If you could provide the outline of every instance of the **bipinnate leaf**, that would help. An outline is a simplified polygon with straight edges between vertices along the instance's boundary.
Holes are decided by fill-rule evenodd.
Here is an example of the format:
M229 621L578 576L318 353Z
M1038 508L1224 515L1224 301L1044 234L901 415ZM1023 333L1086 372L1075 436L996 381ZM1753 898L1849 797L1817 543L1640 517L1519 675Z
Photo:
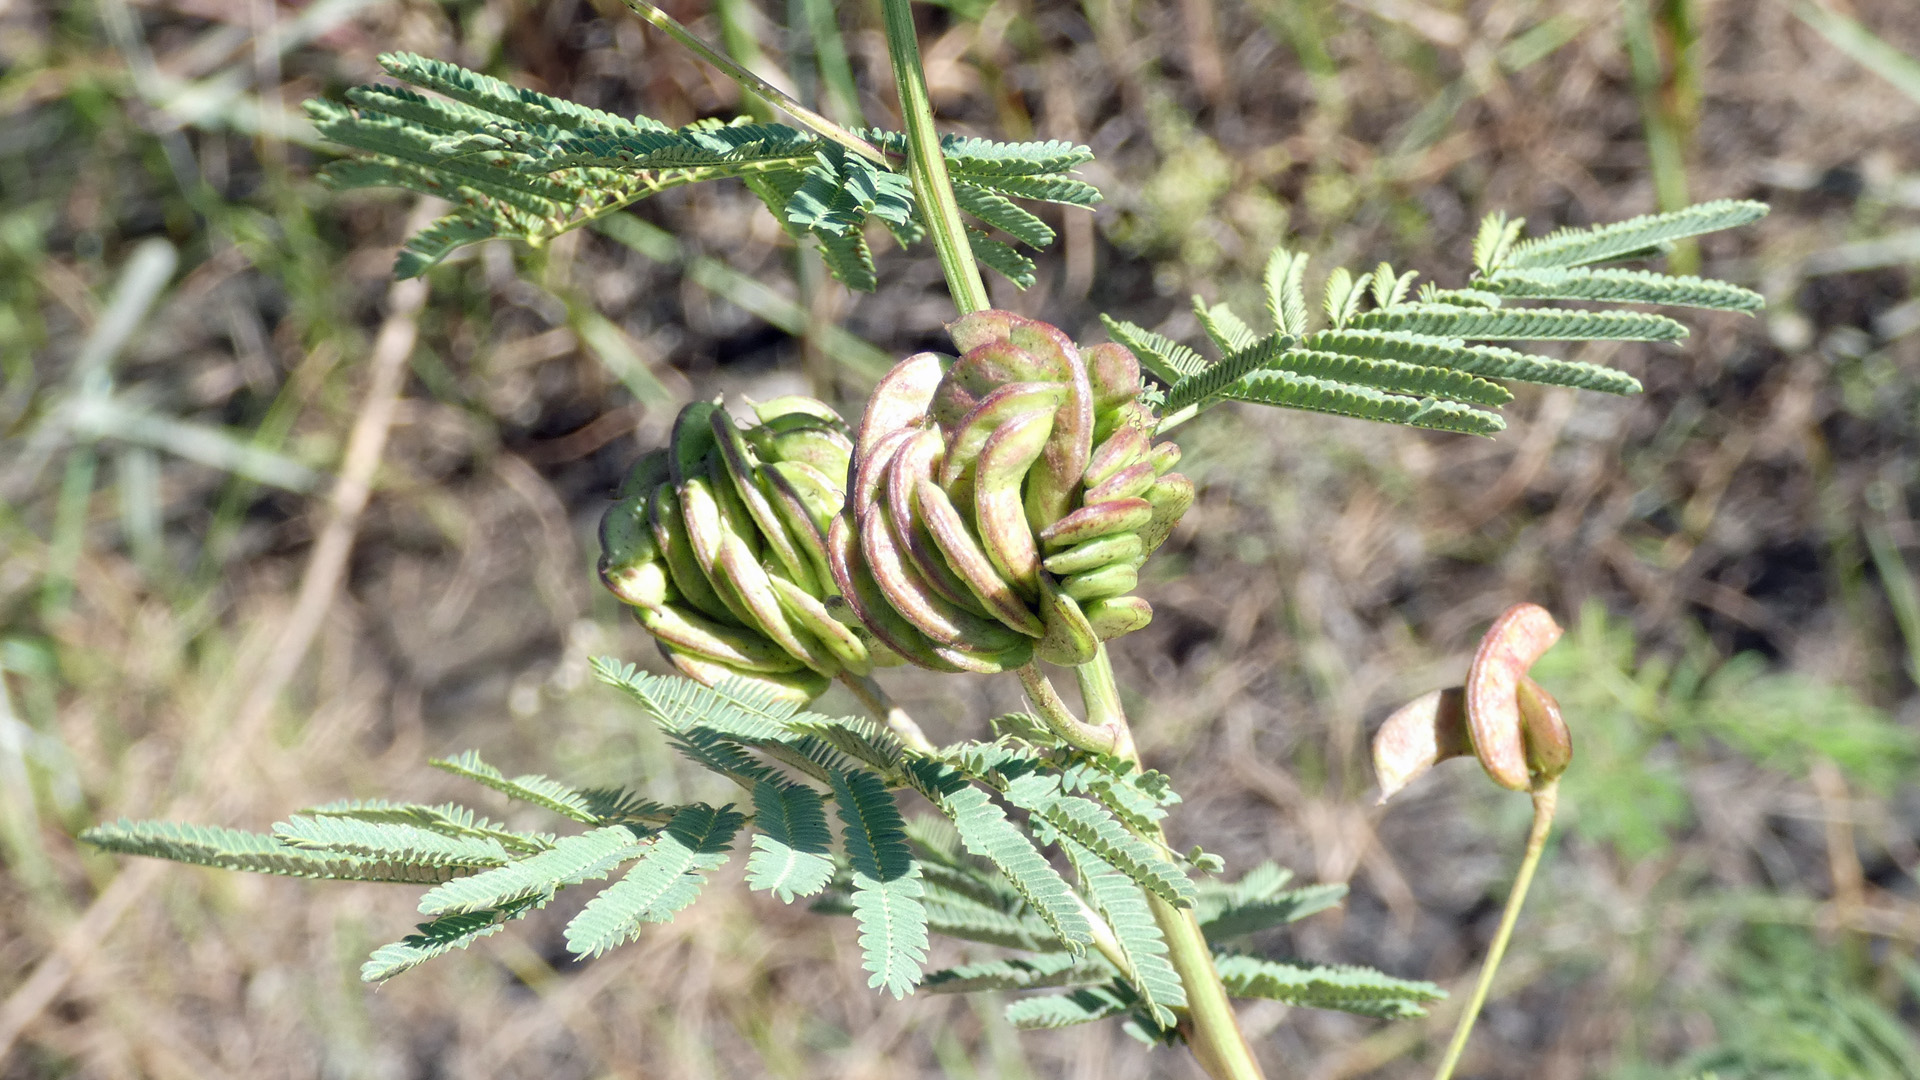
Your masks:
M79 838L104 850L217 868L297 877L424 884L444 882L465 869L438 862L398 861L301 849L264 834L218 827L159 821L134 821L123 819L113 824L97 826L83 832Z
M343 800L308 809L305 813L319 817L348 818L359 821L411 825L447 836L490 839L511 851L531 854L551 847L554 837L550 834L511 830L478 815L469 808L451 803L432 805L395 803L385 800Z
M1137 996L1140 1007L1146 1010L1161 1027L1172 1027L1176 1020L1171 1010L1187 1005L1183 982L1169 960L1167 945L1144 894L1133 879L1083 846L1063 837L1060 844L1075 868L1094 908L1104 917L1126 964L1123 974Z
M1169 386L1187 377L1199 374L1208 367L1207 361L1191 348L1125 320L1119 320L1102 314L1102 321L1113 339L1129 349L1149 372Z
M1010 803L1030 812L1064 835L1090 850L1141 887L1149 889L1178 908L1193 905L1195 890L1183 871L1152 844L1128 831L1104 806L1090 799L1062 793L1060 776L1034 772L1008 782L1003 789Z
M1578 311L1548 308L1503 308L1491 310L1459 307L1446 304L1410 304L1391 309L1362 312L1345 322L1344 328L1392 331L1475 340L1604 340L1677 341L1687 336L1686 328L1669 317L1644 313L1613 311Z
M566 927L567 948L578 956L598 956L634 938L644 923L668 921L696 899L707 872L723 864L745 817L728 807L718 809L700 803L681 807L622 878L598 894Z
M1227 904L1218 910L1201 915L1201 926L1210 941L1220 941L1248 935L1292 922L1338 905L1347 895L1347 886L1339 882L1287 890L1272 897Z
M782 902L790 903L796 896L810 896L823 890L835 871L830 849L832 840L821 797L808 786L763 779L753 786L755 836L747 868L749 888L773 892Z
M1091 931L1068 884L1037 850L1031 840L1008 820L1005 813L984 790L969 783L963 775L951 767L927 758L910 762L908 772L914 786L935 803L953 823L967 851L991 861L1045 921L1070 952L1079 953L1092 940Z
M1691 276L1673 276L1643 270L1544 268L1503 270L1477 283L1478 287L1510 298L1579 300L1621 303L1648 303L1747 312L1758 311L1766 302L1759 293L1725 282Z
M619 865L641 853L646 844L631 826L614 825L559 839L551 849L496 869L448 882L424 894L418 907L422 914L440 915L479 911L538 895L550 895L563 887L606 876Z
M1400 979L1367 968L1317 965L1227 953L1215 955L1215 965L1229 994L1240 997L1260 997L1308 1007L1339 1010L1384 1019L1414 1018L1425 1015L1425 1005L1444 998L1446 993L1433 983Z
M844 826L843 840L852 873L852 910L859 928L865 968L872 974L868 984L902 998L919 983L928 945L926 912L921 901L924 892L919 870L907 845L904 823L892 794L878 776L862 771L836 774L833 779L837 812Z

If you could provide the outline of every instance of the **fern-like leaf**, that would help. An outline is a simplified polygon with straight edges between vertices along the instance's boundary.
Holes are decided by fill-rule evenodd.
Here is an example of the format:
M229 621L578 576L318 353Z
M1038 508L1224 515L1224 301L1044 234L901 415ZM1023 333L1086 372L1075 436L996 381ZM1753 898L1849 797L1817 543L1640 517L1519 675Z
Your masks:
M1192 906L1196 895L1191 881L1153 845L1130 832L1102 806L1093 800L1061 793L1061 778L1056 774L1031 774L1011 781L1004 788L1008 801L1040 818L1055 830L1093 852L1142 887L1150 890L1177 907Z
M1386 392L1415 397L1434 397L1495 407L1513 400L1513 392L1498 384L1465 372L1441 367L1427 367L1390 360L1380 360L1308 349L1292 349L1279 354L1270 362L1272 367L1333 382L1372 387Z
M1626 221L1589 228L1569 228L1513 245L1503 258L1493 262L1484 271L1575 267L1620 259L1658 248L1678 240L1751 223L1768 213L1764 203L1727 199L1703 203L1672 212L1641 216Z
M363 981L373 983L384 981L455 949L465 949L474 942L498 932L505 924L542 907L548 898L545 894L539 894L492 909L444 916L417 926L417 933L377 949L362 966L360 974Z
M1168 958L1168 948L1150 907L1135 878L1072 840L1063 838L1061 846L1076 869L1092 903L1108 923L1126 965L1124 974L1142 1006L1162 1028L1174 1026L1175 1018L1171 1010L1187 1005L1183 983Z
M1480 288L1510 298L1583 300L1673 305L1752 313L1765 305L1761 294L1729 283L1692 276L1672 276L1649 271L1617 269L1556 269L1503 270L1477 283Z
M926 758L910 762L907 770L915 786L949 817L968 851L993 863L1028 901L1070 952L1079 953L1092 940L1090 928L1069 885L1035 848L1031 840L1008 820L1005 813L983 790L971 784L954 768Z
M1477 376L1570 387L1619 394L1637 393L1642 389L1638 381L1624 372L1588 363L1562 360L1493 346L1468 346L1456 339L1395 332L1353 330L1314 333L1303 344L1309 349L1372 359L1392 360L1418 366L1448 368Z
M1023 289L1031 287L1036 280L1037 265L1030 259L1012 247L989 236L984 232L970 227L965 229L966 237L973 254L980 264L996 271Z
M470 750L451 758L430 760L432 766L473 781L506 794L511 798L537 805L585 824L600 824L601 820L585 797L576 789L541 775L531 773L509 779L496 768L482 760L476 752Z
M645 923L667 921L695 900L708 872L724 863L744 818L729 807L717 810L703 803L683 806L621 879L601 892L567 925L565 937L569 951L580 956L598 956L634 938Z
M909 851L898 806L878 775L858 771L834 776L836 807L844 826L843 840L852 870L852 909L859 927L865 967L871 974L869 985L903 997L919 983L928 945L926 912L921 902L924 892L919 870Z
M1267 311L1277 333L1299 337L1309 332L1309 311L1305 294L1304 276L1308 255L1276 248L1269 257L1264 276Z
M420 863L319 852L291 846L271 836L226 828L159 821L134 821L123 819L113 824L97 826L82 833L79 839L107 851L166 859L177 862L224 869L307 878L425 884L440 883L465 870L440 863Z
M1203 329L1223 354L1231 354L1251 347L1261 339L1226 303L1208 306L1197 294L1193 299L1193 310Z
M860 717L825 717L805 713L787 722L790 731L816 737L851 759L886 775L898 770L904 749L897 736L874 722Z
M1130 350L1147 370L1166 384L1172 385L1184 378L1199 374L1208 368L1207 361L1195 351L1157 333L1123 320L1118 320L1103 314L1101 318L1111 337Z
M497 907L532 896L551 895L563 887L606 876L619 865L641 853L645 845L630 827L618 824L559 839L551 849L510 864L438 886L422 896L419 907L421 914L440 915L474 912Z
M1414 1018L1425 1015L1425 1006L1446 996L1444 991L1430 982L1399 979L1367 968L1313 965L1234 954L1216 954L1215 965L1228 992L1234 996L1266 998L1308 1007L1339 1010L1384 1019Z
M1003 196L972 184L956 183L954 189L956 201L960 208L981 221L1010 235L1033 248L1042 249L1050 245L1055 239L1055 232L1040 218Z
M1524 219L1509 219L1505 213L1497 211L1482 220L1472 248L1472 259L1476 270L1483 274L1490 273L1501 266L1512 247L1518 241L1525 224Z
M343 800L308 809L305 813L315 816L350 818L358 821L412 825L448 836L490 839L510 850L529 854L551 847L554 838L551 834L514 831L481 817L469 808L451 803L432 806L395 803L384 800Z
M1171 386L1166 395L1165 410L1170 417L1190 407L1197 408L1224 394L1247 374L1268 367L1283 352L1294 344L1294 338L1274 335L1246 348L1231 353L1199 373L1182 378Z
M751 889L771 891L783 902L791 903L795 896L810 896L824 889L835 871L831 855L831 838L821 797L809 787L763 780L753 786L756 834L752 839L753 852L748 861L748 884Z
M1285 891L1271 897L1229 904L1216 911L1201 913L1201 926L1210 941L1220 941L1248 935L1289 923L1338 905L1349 891L1344 884L1332 883Z

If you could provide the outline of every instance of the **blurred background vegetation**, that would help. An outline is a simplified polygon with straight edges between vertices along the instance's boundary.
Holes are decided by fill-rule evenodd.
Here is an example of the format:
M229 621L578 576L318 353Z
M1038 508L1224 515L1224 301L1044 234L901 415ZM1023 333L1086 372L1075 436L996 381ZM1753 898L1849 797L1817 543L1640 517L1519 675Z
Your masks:
M1353 890L1347 904L1274 933L1264 947L1464 986L1485 947L1525 829L1526 805L1457 764L1376 809L1364 750L1369 726L1414 692L1457 680L1485 622L1521 598L1549 604L1571 631L1535 672L1563 700L1578 743L1560 833L1465 1070L1478 1077L1919 1077L1920 823L1920 527L1920 25L1908 0L1253 0L954 0L920 12L936 107L952 131L1087 142L1105 207L1064 214L1034 290L995 298L1094 340L1102 310L1192 340L1189 295L1247 301L1268 248L1291 238L1326 266L1391 260L1458 284L1479 215L1507 208L1543 231L1728 195L1771 201L1771 218L1673 257L1767 293L1761 318L1700 314L1684 348L1593 345L1648 386L1633 400L1525 390L1496 440L1390 430L1332 418L1221 410L1181 436L1202 497L1147 579L1158 619L1115 651L1147 758L1189 795L1171 830L1243 869L1267 858ZM591 577L594 525L612 485L690 395L811 390L852 408L886 358L938 343L950 309L931 257L882 253L878 295L845 294L737 187L684 188L540 251L471 248L416 287L390 282L393 250L424 209L402 194L329 194L309 179L325 158L297 105L377 76L376 52L408 48L607 109L682 123L743 109L733 87L607 0L0 0L0 1077L1122 1077L1194 1075L1181 1054L1144 1054L1107 1025L1017 1039L994 1010L925 994L897 1004L865 990L850 927L726 887L638 944L589 963L566 960L554 911L372 993L355 979L361 958L414 923L408 891L251 878L97 856L70 838L95 820L164 815L254 828L333 797L445 797L425 757L476 746L501 765L646 786L660 799L713 797L612 693L586 679L589 654L658 660ZM839 119L896 125L876 5L815 0L686 0L670 10ZM1258 1003L1242 1015L1275 1076L1423 1076L1453 1015L1391 1025ZM1012 679L888 679L938 736L1019 704Z

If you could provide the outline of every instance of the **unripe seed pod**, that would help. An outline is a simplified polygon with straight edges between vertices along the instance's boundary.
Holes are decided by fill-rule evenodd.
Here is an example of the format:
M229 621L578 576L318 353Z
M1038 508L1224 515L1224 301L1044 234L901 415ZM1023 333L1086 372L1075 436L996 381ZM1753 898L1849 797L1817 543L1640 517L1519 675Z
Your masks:
M728 677L748 680L787 700L811 700L842 670L865 675L877 660L868 631L836 616L847 609L834 582L827 532L845 501L843 486L854 447L843 422L823 403L790 396L752 405L757 421L743 430L717 403L699 402L684 407L674 423L669 446L646 455L634 467L601 523L601 577L657 639L665 656L683 673L708 685Z
M1139 567L1192 501L1192 483L1169 471L1179 452L1150 442L1154 418L1143 402L1139 362L1115 343L1081 350L1056 327L1001 311L965 315L948 327L963 355L948 359L924 352L902 361L878 383L855 439L847 506L832 527L827 546L837 587L869 631L910 661L943 670L1001 670L1038 658L1063 665L1090 661L1100 641L1146 626L1152 608L1129 592L1137 584Z

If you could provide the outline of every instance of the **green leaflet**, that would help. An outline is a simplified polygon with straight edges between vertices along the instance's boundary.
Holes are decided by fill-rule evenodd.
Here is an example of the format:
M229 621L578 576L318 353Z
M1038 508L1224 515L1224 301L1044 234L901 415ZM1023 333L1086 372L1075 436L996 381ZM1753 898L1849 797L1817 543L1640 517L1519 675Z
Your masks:
M628 826L608 826L560 839L551 849L510 864L469 877L456 879L427 892L418 905L422 914L441 915L479 911L537 895L550 895L562 887L605 876L621 863L639 854L645 845Z
M1026 1030L1062 1028L1095 1021L1129 1012L1134 1004L1121 989L1111 986L1083 987L1068 994L1035 996L1012 1001L1005 1010L1006 1019L1016 1028Z
M1257 371L1233 387L1225 397L1235 400L1289 407L1447 431L1488 435L1504 429L1504 420L1497 415L1456 403L1388 394L1372 388L1274 370Z
M1579 266L1627 257L1685 238L1751 223L1768 213L1765 204L1744 200L1716 200L1668 213L1649 215L1598 227L1560 230L1546 236L1514 244L1501 258L1490 260L1488 270Z
M1005 197L971 184L957 183L954 188L956 201L962 210L989 225L1013 236L1030 247L1042 250L1055 240L1054 230L1038 217Z
M1167 945L1146 899L1130 876L1070 839L1062 837L1061 846L1076 869L1094 907L1104 916L1127 962L1124 973L1140 1004L1162 1028L1171 1028L1176 1021L1171 1009L1187 1005L1183 983L1169 960Z
M1309 1007L1332 1009L1385 1019L1406 1019L1425 1015L1425 1005L1445 997L1445 992L1430 982L1399 979L1367 968L1313 965L1226 953L1215 955L1215 965L1229 993L1241 997L1261 997Z
M1484 340L1607 340L1674 341L1686 337L1686 328L1666 316L1616 311L1591 312L1540 308L1506 308L1491 310L1457 307L1445 304L1413 304L1387 310L1362 312L1346 322L1347 328L1410 332L1425 335Z
M920 900L924 892L919 872L907 846L904 823L894 799L879 776L860 771L834 774L833 781L838 814L844 825L843 841L852 871L852 909L859 927L865 967L872 974L868 986L886 989L899 999L919 983L928 945L926 912Z
M959 772L938 762L920 758L907 766L915 787L936 804L953 823L967 851L991 861L1034 908L1070 952L1079 953L1091 940L1091 929L1081 913L1070 886L1039 853L1031 840L1008 820L1003 810L982 790L967 782Z
M1261 339L1247 324L1224 303L1208 306L1197 294L1193 299L1193 310L1207 335L1222 353L1229 354L1250 348Z
M1195 375L1207 369L1207 361L1196 352L1159 334L1123 320L1119 320L1103 314L1101 318L1112 338L1132 351L1144 367L1156 377L1170 385L1185 377Z
M482 868L501 866L513 859L507 848L493 837L448 835L413 824L393 822L372 822L343 817L317 816L295 816L275 827L275 838L289 846L427 866Z
M449 915L418 925L418 933L405 937L401 941L380 947L363 963L360 974L363 981L371 983L384 981L454 949L465 949L474 942L498 932L505 924L542 907L549 900L547 895L539 894L492 909Z
M810 896L824 889L835 871L830 849L832 840L821 797L809 787L762 779L753 786L756 834L752 839L753 852L748 861L748 884L751 889L771 891L783 902L790 903L795 896Z
M584 796L576 789L537 774L528 774L508 779L497 769L483 761L475 751L470 750L451 758L430 760L430 764L447 772L469 779L519 800L534 804L585 824L599 824L601 820Z
M958 966L928 973L922 985L926 991L941 993L968 993L992 990L1023 990L1069 986L1089 986L1108 982L1112 977L1112 969L1104 964L1077 962L1069 953L1040 954L1029 959L1002 959Z
M225 828L157 821L138 822L124 819L111 825L96 826L83 832L79 838L104 850L225 869L299 877L425 884L443 882L462 870L440 863L423 864L305 850L266 835Z
M1190 406L1201 406L1226 391L1235 383L1248 374L1266 367L1282 352L1295 344L1292 338L1275 335L1263 339L1252 345L1229 354L1200 372L1180 379L1168 389L1164 408L1167 414L1173 414Z
M355 820L413 825L449 836L489 838L511 850L531 853L551 847L554 838L550 834L513 831L476 815L470 808L450 803L432 806L394 803L384 800L343 800L308 809L305 813L316 816L350 818Z
M696 899L706 872L722 865L745 818L730 808L715 809L702 803L681 807L623 878L597 895L566 927L568 950L579 956L598 956L635 937L645 922L666 922Z
M1488 345L1468 346L1456 339L1405 333L1348 329L1323 331L1307 337L1302 343L1305 348L1364 358L1389 359L1417 366L1447 368L1476 376L1579 388L1618 394L1640 393L1641 385L1627 373L1589 363L1562 360Z
M1131 833L1100 804L1092 800L1062 793L1060 776L1036 773L1013 779L1003 789L1009 802L1038 816L1057 831L1090 850L1141 887L1149 889L1177 907L1191 906L1195 898L1194 887L1185 874L1153 845Z
M1270 897L1225 903L1212 910L1202 909L1200 916L1201 927L1211 941L1218 941L1244 936L1289 923L1338 905L1347 895L1345 884L1332 883L1289 890Z
M1672 276L1641 270L1611 269L1506 269L1476 283L1483 289L1512 298L1593 300L1610 302L1661 304L1747 312L1758 311L1766 302L1759 293L1725 282L1690 276Z

